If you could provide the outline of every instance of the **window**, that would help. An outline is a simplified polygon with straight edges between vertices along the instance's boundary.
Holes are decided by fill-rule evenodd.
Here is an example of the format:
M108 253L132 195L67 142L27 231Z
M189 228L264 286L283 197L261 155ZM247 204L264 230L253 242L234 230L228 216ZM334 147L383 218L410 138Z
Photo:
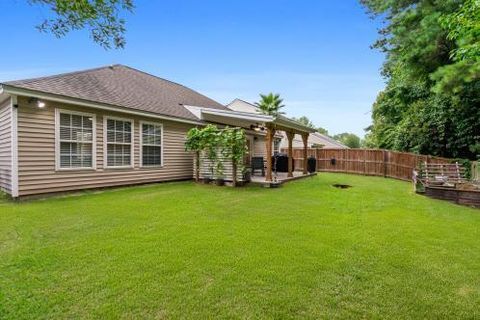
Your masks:
M142 166L160 166L163 164L162 153L162 142L163 128L161 124L141 123L141 163Z
M280 152L280 150L281 140L279 139L275 139L273 144L273 148L274 154L276 154Z
M132 147L133 135L133 121L124 119L110 118L106 117L104 123L104 130L105 134L104 139L106 148L106 160L105 167L133 167Z
M95 119L95 115L62 110L56 109L56 169L91 169L95 168Z

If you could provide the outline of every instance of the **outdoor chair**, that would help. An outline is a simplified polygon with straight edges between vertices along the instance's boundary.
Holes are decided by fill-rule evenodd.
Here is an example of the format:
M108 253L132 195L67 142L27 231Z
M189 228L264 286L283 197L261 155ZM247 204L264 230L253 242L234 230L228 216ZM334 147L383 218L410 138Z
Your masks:
M264 157L252 157L251 166L251 172L252 176L255 175L255 170L261 170L262 174L262 176L265 176Z

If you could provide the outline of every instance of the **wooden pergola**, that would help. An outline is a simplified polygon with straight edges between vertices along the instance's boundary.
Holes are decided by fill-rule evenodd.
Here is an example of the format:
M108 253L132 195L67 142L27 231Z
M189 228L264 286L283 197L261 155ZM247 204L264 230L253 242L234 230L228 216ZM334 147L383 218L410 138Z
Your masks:
M264 128L266 133L266 146L267 156L266 163L265 182L269 183L273 182L272 177L272 166L273 142L276 132L283 131L286 133L288 140L288 177L293 177L293 139L296 134L301 135L303 142L303 174L308 174L307 167L307 160L308 138L309 134L315 132L315 130L298 122L281 115L275 117L268 115L254 113L215 109L189 106L188 110L197 116L201 121L223 125L234 126L251 130L252 126Z
M293 177L293 141L295 134L301 135L303 142L303 174L308 174L307 167L307 160L308 140L309 134L316 130L281 115L275 117L267 115L243 112L222 110L207 108L197 108L195 109L188 109L193 113L197 114L200 119L207 122L220 124L240 127L248 129L254 126L260 126L265 129L266 135L266 176L265 182L272 182L272 165L273 144L275 133L282 130L286 133L288 141L288 177Z
M275 121L266 125L267 132L266 133L266 145L267 155L273 155L272 148L274 136L277 131L284 131L286 134L288 142L288 173L287 177L293 177L293 140L296 134L301 135L303 144L303 173L304 175L308 174L307 168L308 158L308 138L310 133L316 130L304 126L297 122L284 117L275 119ZM268 156L266 162L266 182L272 182L272 157Z

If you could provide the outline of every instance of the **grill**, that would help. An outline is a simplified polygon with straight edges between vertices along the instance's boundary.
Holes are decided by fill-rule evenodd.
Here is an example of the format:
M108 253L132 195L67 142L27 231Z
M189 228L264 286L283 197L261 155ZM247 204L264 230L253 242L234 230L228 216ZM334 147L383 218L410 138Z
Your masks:
M279 153L273 156L272 157L273 171L280 172L288 172L288 155L283 153ZM293 167L295 167L294 164L294 162L293 163ZM291 160L294 161L293 159Z

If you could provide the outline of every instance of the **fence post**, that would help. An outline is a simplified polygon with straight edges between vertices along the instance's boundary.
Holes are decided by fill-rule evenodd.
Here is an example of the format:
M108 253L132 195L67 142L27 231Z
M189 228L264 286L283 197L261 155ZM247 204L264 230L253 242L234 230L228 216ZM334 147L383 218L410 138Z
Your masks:
M385 179L387 176L387 151L385 150L383 150L383 175Z
M368 150L364 149L364 162L363 167L364 175L368 174L367 173L366 167L367 151Z

